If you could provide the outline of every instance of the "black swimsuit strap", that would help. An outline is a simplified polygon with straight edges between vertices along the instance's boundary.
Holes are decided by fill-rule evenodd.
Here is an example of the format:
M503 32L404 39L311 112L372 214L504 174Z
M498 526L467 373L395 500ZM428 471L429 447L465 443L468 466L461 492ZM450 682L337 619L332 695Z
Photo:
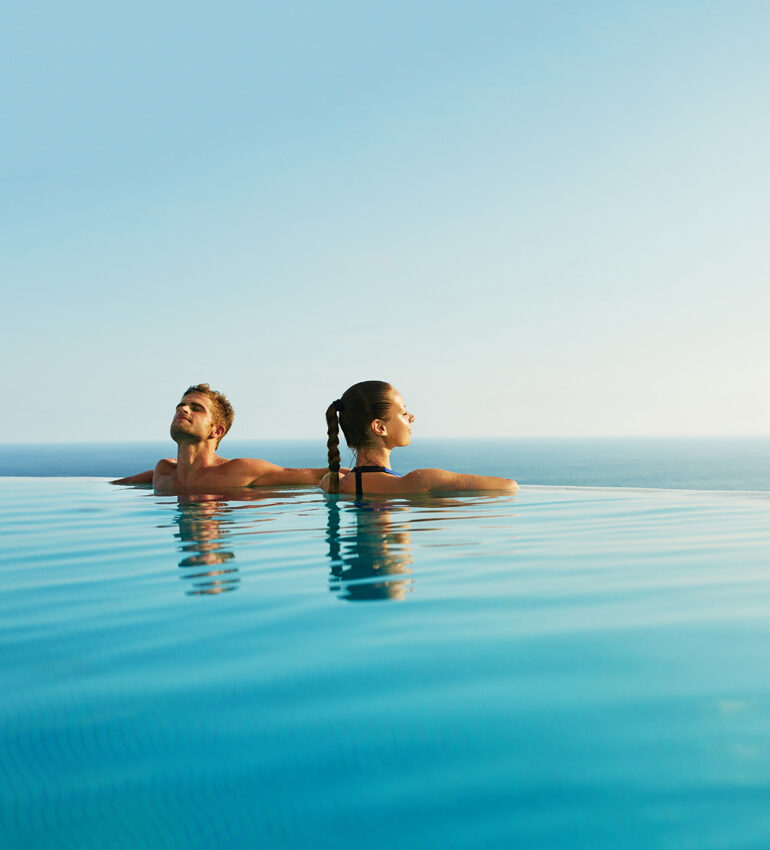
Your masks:
M356 485L356 498L361 499L363 494L362 487L362 473L367 472L384 472L390 474L394 474L390 469L383 466L368 465L354 467L352 471L355 473Z

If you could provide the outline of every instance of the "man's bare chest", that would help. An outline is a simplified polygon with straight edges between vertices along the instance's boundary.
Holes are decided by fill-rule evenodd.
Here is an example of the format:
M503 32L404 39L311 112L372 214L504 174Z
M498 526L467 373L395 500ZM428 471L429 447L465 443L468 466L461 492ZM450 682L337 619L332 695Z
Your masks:
M243 486L249 482L229 462L201 470L181 470L175 466L170 470L156 471L153 482L155 489L170 491L199 490L209 487L234 487Z

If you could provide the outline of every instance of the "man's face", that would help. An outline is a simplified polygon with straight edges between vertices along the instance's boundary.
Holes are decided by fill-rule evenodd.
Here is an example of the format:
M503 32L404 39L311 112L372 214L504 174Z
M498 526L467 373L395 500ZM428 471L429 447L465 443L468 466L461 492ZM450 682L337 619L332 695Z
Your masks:
M207 396L197 393L191 393L184 396L177 406L170 428L170 433L173 440L178 443L195 443L204 441L215 436L216 427L213 421L211 401Z

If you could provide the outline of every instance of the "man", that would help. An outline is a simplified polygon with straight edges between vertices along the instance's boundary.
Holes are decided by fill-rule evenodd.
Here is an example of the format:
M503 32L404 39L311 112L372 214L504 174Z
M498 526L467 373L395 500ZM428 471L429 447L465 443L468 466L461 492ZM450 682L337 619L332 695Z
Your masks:
M265 485L318 484L322 476L328 472L327 468L312 469L284 468L265 460L251 458L225 459L216 454L216 450L221 440L229 430L234 417L233 408L224 395L211 389L208 384L198 384L188 388L176 408L170 429L171 438L178 444L177 457L160 460L154 469L110 482L117 484L152 483L156 491L177 493L181 491L202 490Z

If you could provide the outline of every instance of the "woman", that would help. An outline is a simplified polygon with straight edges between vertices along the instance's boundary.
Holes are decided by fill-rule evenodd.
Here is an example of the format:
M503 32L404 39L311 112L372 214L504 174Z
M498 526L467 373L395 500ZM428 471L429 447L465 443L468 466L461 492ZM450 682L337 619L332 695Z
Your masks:
M321 480L321 487L331 493L355 494L359 498L365 494L394 494L470 490L518 490L515 480L491 476L454 473L439 469L417 469L401 477L390 469L390 455L392 448L409 445L414 416L406 410L402 397L390 384L379 381L365 381L352 386L327 409L329 473ZM340 478L339 429L341 425L347 443L356 453L356 466Z

